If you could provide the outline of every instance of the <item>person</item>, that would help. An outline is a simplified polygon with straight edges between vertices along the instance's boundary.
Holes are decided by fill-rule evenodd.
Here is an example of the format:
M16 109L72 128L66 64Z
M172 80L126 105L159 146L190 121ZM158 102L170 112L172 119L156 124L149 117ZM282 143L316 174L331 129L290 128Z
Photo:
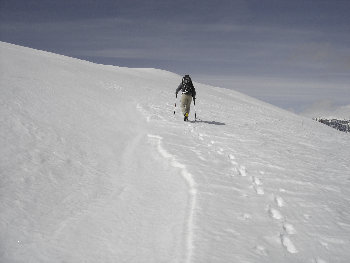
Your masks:
M182 112L184 116L184 121L188 121L188 118L190 110L190 106L193 98L195 104L196 95L196 91L191 79L189 75L185 75L182 79L182 82L181 82L176 90L176 98L179 91L182 90L181 105Z

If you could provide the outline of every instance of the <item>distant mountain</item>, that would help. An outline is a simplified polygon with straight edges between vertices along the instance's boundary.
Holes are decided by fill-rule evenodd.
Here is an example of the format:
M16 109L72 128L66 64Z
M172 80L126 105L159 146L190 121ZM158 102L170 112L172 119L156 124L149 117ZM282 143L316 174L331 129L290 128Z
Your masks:
M350 120L342 120L334 119L318 118L314 118L315 120L327 125L333 128L346 133L350 132Z

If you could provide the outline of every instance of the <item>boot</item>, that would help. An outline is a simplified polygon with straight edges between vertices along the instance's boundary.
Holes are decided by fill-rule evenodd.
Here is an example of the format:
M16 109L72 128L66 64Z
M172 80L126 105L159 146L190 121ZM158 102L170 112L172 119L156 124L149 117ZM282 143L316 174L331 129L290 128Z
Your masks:
M184 121L188 121L188 114L187 112L184 116Z

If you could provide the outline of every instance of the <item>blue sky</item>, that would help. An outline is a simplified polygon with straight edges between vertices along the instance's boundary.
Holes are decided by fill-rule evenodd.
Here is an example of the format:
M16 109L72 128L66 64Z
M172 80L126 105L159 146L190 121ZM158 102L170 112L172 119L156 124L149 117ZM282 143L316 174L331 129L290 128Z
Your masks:
M350 1L334 0L296 0L292 1L276 0L172 1L165 0L151 1L129 0L125 1L89 0L54 1L46 0L0 0L0 40L12 43L84 59L99 63L131 67L151 67L164 69L180 74L190 74L195 81L227 88L231 88L292 111L300 112L316 104L339 106L350 103Z

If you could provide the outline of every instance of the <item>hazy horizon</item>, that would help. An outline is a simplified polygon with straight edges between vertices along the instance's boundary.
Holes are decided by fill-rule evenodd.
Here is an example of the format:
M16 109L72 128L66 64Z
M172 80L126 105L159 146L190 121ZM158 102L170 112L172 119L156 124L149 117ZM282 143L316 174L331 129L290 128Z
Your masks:
M180 74L190 74L194 81L236 90L283 108L299 113L313 107L317 104L326 106L325 100L335 107L349 104L350 94L350 2L346 1L224 1L126 1L68 1L50 2L46 1L2 0L0 4L0 40L11 43L83 59L98 63L129 67L148 67L164 69Z

